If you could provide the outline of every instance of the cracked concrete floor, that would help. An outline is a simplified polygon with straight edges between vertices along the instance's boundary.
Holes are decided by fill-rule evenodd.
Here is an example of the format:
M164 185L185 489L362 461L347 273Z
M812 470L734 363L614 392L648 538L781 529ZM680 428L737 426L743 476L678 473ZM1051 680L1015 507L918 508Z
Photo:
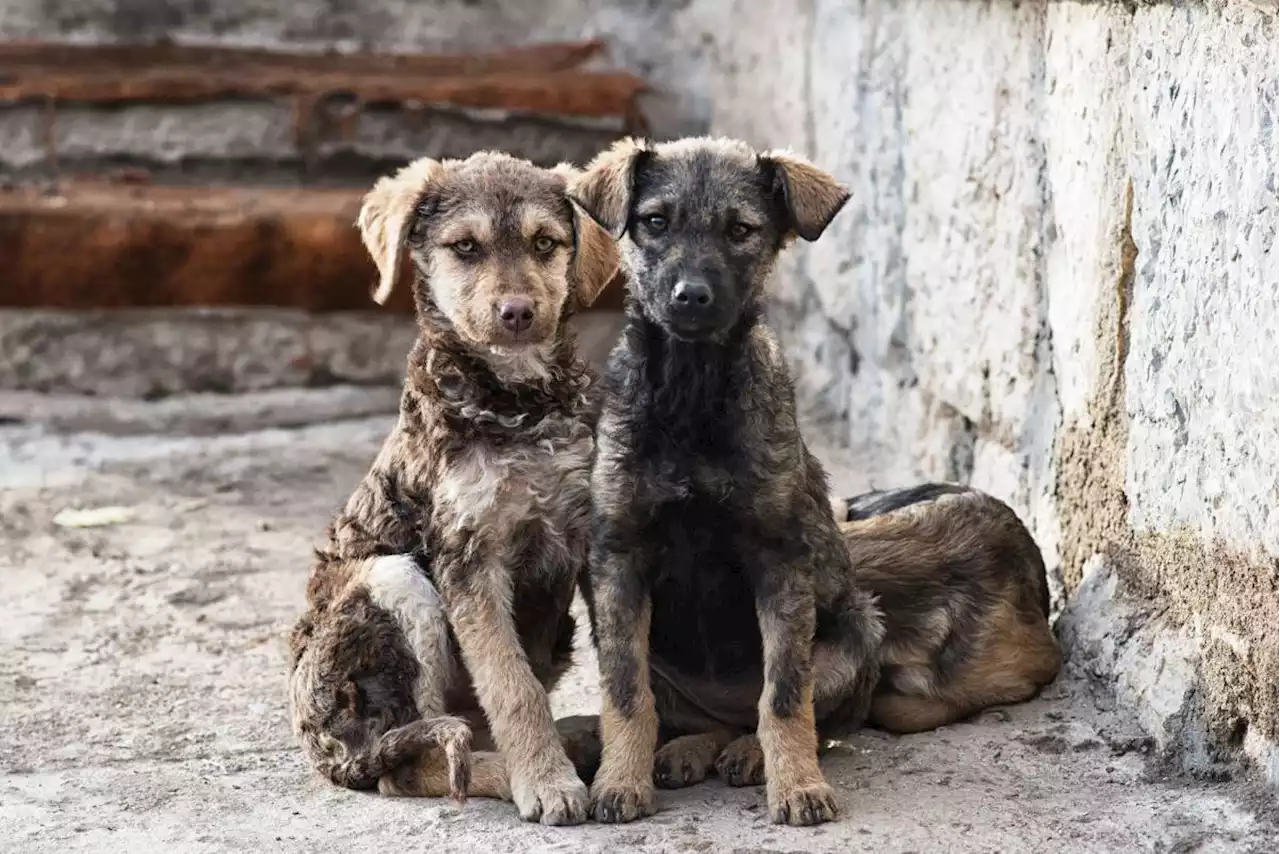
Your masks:
M388 799L336 789L311 774L293 745L286 715L283 633L301 607L309 553L329 515L359 478L393 419L367 414L394 404L394 393L346 389L276 393L237 400L202 398L94 410L107 433L78 432L95 419L73 417L77 404L30 400L17 407L26 423L0 428L0 575L4 606L0 630L0 850L29 852L134 851L198 852L426 849L460 852L979 852L1239 852L1276 850L1275 802L1259 788L1242 781L1210 783L1161 776L1134 724L1083 683L1066 677L1031 704L988 712L974 721L903 739L867 731L832 749L823 765L842 802L841 820L816 829L781 829L767 822L761 789L732 790L713 780L682 792L659 792L659 815L631 826L556 829L520 823L509 804L473 800L459 811L442 801ZM582 646L579 665L554 698L558 714L596 711L593 656ZM129 506L133 520L102 528L66 529L52 523L59 509ZM847 490L862 487L848 466L836 465L835 481Z

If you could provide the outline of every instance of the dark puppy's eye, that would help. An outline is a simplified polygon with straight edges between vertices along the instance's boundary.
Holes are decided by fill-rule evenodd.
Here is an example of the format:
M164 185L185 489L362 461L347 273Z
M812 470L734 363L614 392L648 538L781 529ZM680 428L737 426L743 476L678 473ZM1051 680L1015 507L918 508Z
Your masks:
M454 242L451 246L454 252L461 256L468 256L473 255L477 251L478 247L475 241L470 239L465 239Z
M735 242L741 242L745 240L754 232L754 228L743 223L737 222L730 224L728 230L728 234L731 240Z
M539 236L534 242L534 247L536 252L542 255L549 254L555 247L555 241L548 237L544 236Z
M653 233L661 233L667 228L667 218L660 214L654 214L646 217L643 220L647 228Z

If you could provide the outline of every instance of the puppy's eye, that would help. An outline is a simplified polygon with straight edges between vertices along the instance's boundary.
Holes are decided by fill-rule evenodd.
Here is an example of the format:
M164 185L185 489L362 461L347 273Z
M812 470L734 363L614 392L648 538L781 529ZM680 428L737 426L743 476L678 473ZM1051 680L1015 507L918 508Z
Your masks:
M461 256L469 256L475 254L478 249L478 245L474 240L468 239L465 239L454 242L451 246L454 252Z
M658 233L664 232L668 224L666 216L655 214L644 218L644 223L651 232Z
M747 239L754 231L752 227L740 222L735 222L730 225L728 229L728 234L731 240L735 242L741 242Z
M535 251L539 254L544 255L549 254L555 247L555 241L548 237L544 236L539 236L534 242Z

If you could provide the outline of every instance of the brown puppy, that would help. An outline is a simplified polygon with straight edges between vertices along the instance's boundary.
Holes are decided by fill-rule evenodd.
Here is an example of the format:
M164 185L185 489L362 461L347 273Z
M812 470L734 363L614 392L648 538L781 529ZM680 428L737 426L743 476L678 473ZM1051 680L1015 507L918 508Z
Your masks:
M314 764L339 784L410 795L472 794L513 799L522 818L553 824L574 824L586 818L587 792L557 735L546 694L570 663L574 625L569 609L575 584L587 558L593 418L586 394L590 378L565 322L576 306L591 302L617 269L617 252L610 237L588 217L579 216L565 192L571 167L546 170L504 155L480 152L464 161L419 160L377 183L364 202L358 225L381 274L375 299L387 299L407 257L412 261L419 336L409 359L399 421L369 471L331 527L308 584L308 609L293 632L292 704L295 729ZM477 753L467 787L467 727L451 714L489 725L500 755Z
M954 484L928 483L908 488L879 491L833 502L843 535L857 567L859 585L875 595L884 617L885 635L880 651L881 676L871 708L870 723L894 732L907 733L934 728L972 715L989 706L1025 701L1057 676L1062 656L1048 623L1049 597L1044 561L1029 532L1009 506L978 490Z
M807 448L797 427L793 383L764 315L765 287L779 251L796 237L816 241L849 196L832 176L788 152L758 153L740 141L692 138L658 145L626 140L593 161L571 191L587 210L620 239L629 281L626 328L609 361L592 478L596 520L591 567L584 581L599 653L603 694L603 760L593 785L594 816L600 821L628 821L651 812L655 772L664 785L686 785L702 778L718 759L729 773L748 755L762 754L770 815L775 822L807 825L834 819L836 804L817 762L818 737L858 727L866 715L877 676L875 654L882 630L879 614L855 582L854 563L831 514L824 470ZM759 783L759 775L727 775L730 783ZM660 733L669 740L654 759Z

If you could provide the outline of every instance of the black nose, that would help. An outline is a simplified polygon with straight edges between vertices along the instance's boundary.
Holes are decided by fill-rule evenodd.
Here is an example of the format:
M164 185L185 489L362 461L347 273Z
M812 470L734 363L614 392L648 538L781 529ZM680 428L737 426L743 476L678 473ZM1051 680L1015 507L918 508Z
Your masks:
M526 330L531 326L534 316L534 302L528 298L516 297L504 301L497 310L499 318L504 328L509 331L517 334Z
M696 280L678 282L671 294L671 304L674 309L683 313L702 313L711 307L714 301L712 289L707 283Z

